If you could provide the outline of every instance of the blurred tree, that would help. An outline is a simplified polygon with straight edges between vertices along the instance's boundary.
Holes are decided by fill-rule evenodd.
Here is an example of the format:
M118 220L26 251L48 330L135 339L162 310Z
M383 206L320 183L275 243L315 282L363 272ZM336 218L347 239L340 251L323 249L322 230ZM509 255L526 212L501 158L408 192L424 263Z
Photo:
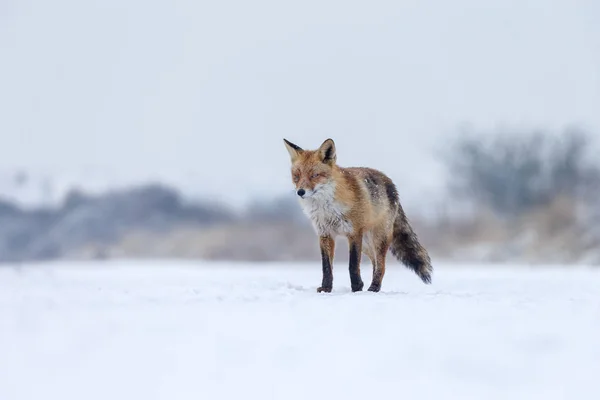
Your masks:
M581 200L589 200L598 193L600 186L600 169L594 159L590 158L591 139L588 133L575 129L567 129L559 135L552 135L541 132L506 132L502 131L491 134L474 135L464 131L445 151L443 157L449 177L448 182L451 193L459 198L469 200L488 208L503 217L516 217L537 207L547 205L560 196Z

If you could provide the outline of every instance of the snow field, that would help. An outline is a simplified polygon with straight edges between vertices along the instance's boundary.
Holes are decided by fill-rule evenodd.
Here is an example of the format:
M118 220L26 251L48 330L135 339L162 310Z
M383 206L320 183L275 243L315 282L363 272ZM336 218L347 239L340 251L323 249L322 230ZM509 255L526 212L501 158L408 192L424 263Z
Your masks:
M102 263L64 263L0 267L0 400L48 399L147 399L349 399L379 398L392 399L600 399L600 270L581 268L532 268L512 266L478 266L434 265L433 285L424 285L412 272L397 264L389 265L381 293L351 293L347 267L339 262L334 267L334 293L316 294L321 277L319 264L234 264L166 261ZM365 288L371 281L370 267L363 265Z

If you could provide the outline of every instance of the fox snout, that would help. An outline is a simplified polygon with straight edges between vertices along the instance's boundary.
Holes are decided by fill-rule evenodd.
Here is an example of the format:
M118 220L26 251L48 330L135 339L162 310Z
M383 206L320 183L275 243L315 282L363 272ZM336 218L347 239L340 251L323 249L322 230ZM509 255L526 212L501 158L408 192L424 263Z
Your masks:
M311 198L314 193L314 190L300 186L297 190L296 193L301 199Z
M322 186L323 185L318 185L311 189L310 187L302 186L298 186L296 192L297 195L302 199L306 199L313 198L319 191L319 190Z

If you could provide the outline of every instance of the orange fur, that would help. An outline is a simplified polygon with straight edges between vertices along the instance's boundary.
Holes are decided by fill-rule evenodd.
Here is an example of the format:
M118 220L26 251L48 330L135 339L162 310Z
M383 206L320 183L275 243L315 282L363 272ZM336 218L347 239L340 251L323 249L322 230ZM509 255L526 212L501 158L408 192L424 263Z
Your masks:
M330 292L332 287L333 240L339 235L347 237L349 242L350 254L349 268L352 290L359 291L364 287L360 274L360 257L363 252L370 258L373 266L373 278L369 291L379 291L385 271L385 260L387 251L391 249L393 254L408 267L414 270L425 283L430 283L432 269L429 256L412 229L400 204L396 188L391 179L381 172L370 168L345 168L338 166L335 145L332 139L328 139L316 150L305 150L284 139L285 145L290 155L292 180L299 196L300 203L305 213L311 220L316 231L320 238L323 272L323 280L318 292Z

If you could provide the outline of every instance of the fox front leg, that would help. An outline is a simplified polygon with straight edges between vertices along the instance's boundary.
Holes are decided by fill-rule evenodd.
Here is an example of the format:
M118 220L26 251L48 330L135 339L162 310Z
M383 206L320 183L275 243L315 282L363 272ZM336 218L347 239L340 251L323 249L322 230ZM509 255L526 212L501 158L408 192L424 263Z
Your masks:
M335 247L335 242L333 238L329 236L320 236L320 246L322 262L322 284L317 290L319 293L324 292L328 293L332 291L333 274L332 270L332 266Z

